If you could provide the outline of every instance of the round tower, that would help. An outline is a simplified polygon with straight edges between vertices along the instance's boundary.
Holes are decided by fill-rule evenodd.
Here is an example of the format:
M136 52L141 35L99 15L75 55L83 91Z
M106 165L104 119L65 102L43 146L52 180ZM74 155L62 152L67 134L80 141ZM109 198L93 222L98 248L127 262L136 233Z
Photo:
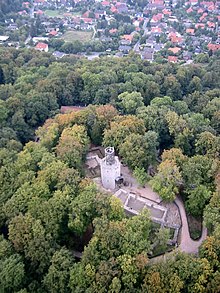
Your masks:
M117 156L115 156L114 147L107 147L105 150L105 157L101 160L100 164L101 170L101 176L102 184L104 188L114 190L116 186L116 184L115 179L120 176L121 170L121 165Z

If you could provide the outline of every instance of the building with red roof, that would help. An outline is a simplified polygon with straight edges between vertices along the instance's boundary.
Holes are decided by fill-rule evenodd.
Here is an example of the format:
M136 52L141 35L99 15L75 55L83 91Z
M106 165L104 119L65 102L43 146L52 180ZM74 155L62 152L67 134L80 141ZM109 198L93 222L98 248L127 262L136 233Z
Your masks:
M121 37L122 39L130 42L131 43L133 39L133 37L134 35L129 34L131 35L127 34L126 34Z
M204 12L205 11L201 8L199 8L197 12L199 13L199 14Z
M197 23L196 25L195 23L195 28L198 29L200 28L203 29L205 28L205 24L203 23Z
M52 37L57 35L59 33L57 31L53 30L49 32L49 36L53 36Z
M213 22L208 21L207 23L208 27L209 28L213 28L214 30L215 26L215 23Z
M21 10L23 11L19 11L18 14L21 15L27 15L27 11L25 10Z
M153 27L152 26L151 31L154 35L160 35L162 33L162 29L159 27Z
M172 12L166 9L162 9L164 10L162 11L164 15L169 15L169 17L172 13Z
M116 7L114 6L111 7L111 12L114 13L118 13L118 11Z
M43 15L45 13L41 10L38 10L34 12L34 14L39 15Z
M88 18L90 13L90 11L86 11L86 12L82 14L82 18Z
M191 6L190 8L185 11L188 13L194 12L193 11L192 7Z
M102 0L101 5L105 7L110 6L110 2L108 1L103 1Z
M29 8L30 3L28 2L23 2L22 5L23 7L28 8Z
M92 24L93 20L92 18L81 18L85 24Z
M168 50L172 52L174 54L176 54L180 52L181 50L181 48L177 47L173 47L175 48L169 48Z
M48 52L48 44L40 42L35 46L35 49L41 51Z
M209 43L207 46L210 51L216 51L220 49L220 44L215 44Z
M186 33L192 35L194 35L195 31L195 30L191 28L187 28L189 29L186 29Z
M177 63L178 62L178 58L175 56L168 56L168 62Z
M114 34L118 32L119 31L115 28L114 30L113 28L109 30L110 35L111 34Z
M190 5L196 5L198 2L198 0L190 0L188 1L192 4Z
M200 17L200 21L203 21L206 17L208 14L206 13L202 13L204 14Z

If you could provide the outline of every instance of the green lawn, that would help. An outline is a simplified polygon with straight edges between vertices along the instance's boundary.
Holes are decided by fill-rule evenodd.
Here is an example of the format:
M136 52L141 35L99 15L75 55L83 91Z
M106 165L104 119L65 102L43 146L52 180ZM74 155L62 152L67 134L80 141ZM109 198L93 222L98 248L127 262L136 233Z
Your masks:
M59 10L46 10L44 11L45 15L47 15L49 17L57 17L61 18L65 16L62 15L65 13ZM80 16L80 13L78 12L72 12L72 14L71 12L72 16Z
M59 10L46 10L44 11L45 15L47 15L49 17L63 17L62 14L61 15Z
M86 42L90 40L92 38L93 32L93 31L88 32L84 31L68 31L62 36L62 40L63 39L67 42L72 42L78 40L82 42Z

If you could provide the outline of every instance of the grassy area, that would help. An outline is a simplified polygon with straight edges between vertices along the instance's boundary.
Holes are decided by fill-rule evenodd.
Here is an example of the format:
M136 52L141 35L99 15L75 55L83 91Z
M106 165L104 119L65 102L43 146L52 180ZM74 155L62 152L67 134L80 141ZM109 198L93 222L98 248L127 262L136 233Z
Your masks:
M92 38L93 32L91 31L92 32L78 31L67 31L62 37L63 40L64 38L64 41L68 42L72 42L78 40L82 42L86 42L90 40Z
M44 11L45 15L47 15L49 17L57 17L61 18L64 17L63 14L66 14L59 10L46 10ZM78 12L72 12L72 14L71 12L72 16L80 16L80 13Z
M45 15L47 15L49 17L63 17L62 14L61 15L59 10L46 10L44 11Z

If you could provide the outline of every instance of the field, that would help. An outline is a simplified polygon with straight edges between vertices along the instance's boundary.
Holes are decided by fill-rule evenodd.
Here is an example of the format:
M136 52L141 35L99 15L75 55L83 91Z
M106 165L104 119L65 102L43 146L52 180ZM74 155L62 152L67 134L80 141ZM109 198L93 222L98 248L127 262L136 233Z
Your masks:
M49 17L61 17L59 18L63 17L61 13L60 15L60 11L56 10L46 10L44 11L45 15L47 15Z
M47 15L49 17L57 17L61 18L64 17L62 12L59 10L46 10L44 11L45 15ZM79 16L79 13L77 12L72 12L72 14L71 12L72 16Z
M62 40L63 39L67 42L72 42L78 40L82 42L86 42L90 40L92 38L93 32L94 31L89 32L81 31L68 31L62 36Z

